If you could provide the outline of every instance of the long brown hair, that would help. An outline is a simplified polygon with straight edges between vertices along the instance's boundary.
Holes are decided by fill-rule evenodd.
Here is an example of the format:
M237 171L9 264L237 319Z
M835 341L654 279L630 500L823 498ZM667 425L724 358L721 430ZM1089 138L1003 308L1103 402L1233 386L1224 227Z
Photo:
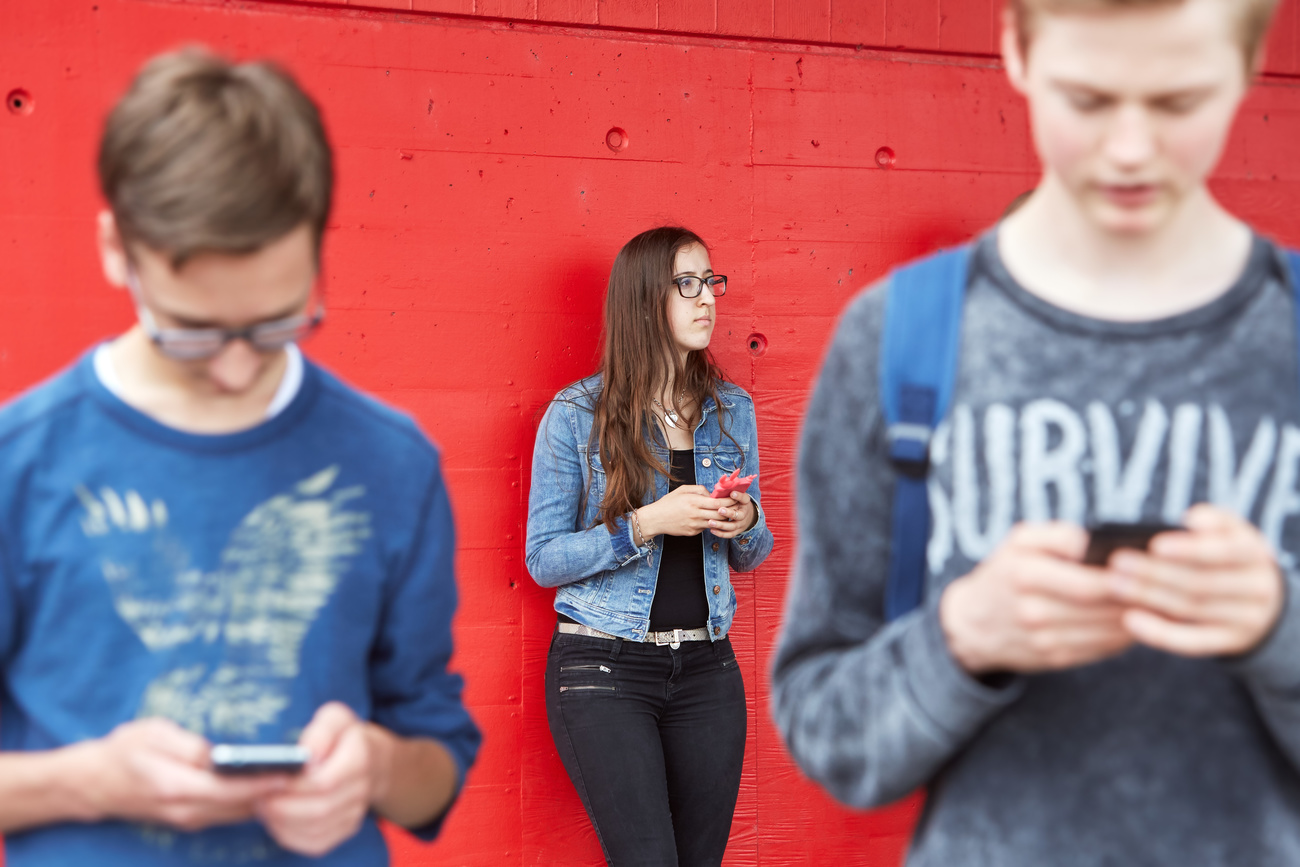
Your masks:
M680 407L683 425L696 426L706 399L713 398L722 423L717 387L724 375L708 349L689 351L683 364L677 349L667 312L671 294L679 291L671 280L678 251L697 244L708 249L701 237L682 227L660 227L641 233L628 242L617 255L610 274L604 311L601 391L595 398L591 446L597 447L606 476L606 487L598 518L612 533L615 519L643 505L653 483L653 472L671 474L652 446L647 433L662 435L651 413L652 401L670 380L675 394L686 392L688 411Z

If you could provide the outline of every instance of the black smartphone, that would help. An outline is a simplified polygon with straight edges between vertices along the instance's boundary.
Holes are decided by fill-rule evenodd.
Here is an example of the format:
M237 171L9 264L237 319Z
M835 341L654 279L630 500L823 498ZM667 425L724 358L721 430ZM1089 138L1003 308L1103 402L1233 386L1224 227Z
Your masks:
M248 775L268 773L294 774L301 772L310 759L310 752L307 748L295 745L243 745L219 744L212 747L210 755L214 771L223 775Z
M1139 550L1146 550L1151 540L1155 535L1166 532L1184 530L1183 526L1154 522L1149 523L1100 523L1089 528L1089 543L1083 562L1088 565L1105 566L1115 551L1124 548Z

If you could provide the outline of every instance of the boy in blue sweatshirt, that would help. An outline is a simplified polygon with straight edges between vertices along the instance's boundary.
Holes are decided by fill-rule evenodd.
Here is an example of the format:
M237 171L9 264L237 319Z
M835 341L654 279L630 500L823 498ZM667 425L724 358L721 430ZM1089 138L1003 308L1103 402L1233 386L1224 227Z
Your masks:
M480 735L461 702L461 679L447 670L456 597L452 516L437 452L410 419L360 394L304 358L296 345L321 323L320 246L332 194L332 157L316 107L286 74L264 63L232 64L198 50L159 57L146 66L107 120L98 163L107 209L100 217L100 247L106 280L127 290L139 324L0 410L0 817L9 866L228 864L386 864L379 816L432 839L475 757ZM311 754L302 772L231 777L215 773L210 753L214 744L302 744Z

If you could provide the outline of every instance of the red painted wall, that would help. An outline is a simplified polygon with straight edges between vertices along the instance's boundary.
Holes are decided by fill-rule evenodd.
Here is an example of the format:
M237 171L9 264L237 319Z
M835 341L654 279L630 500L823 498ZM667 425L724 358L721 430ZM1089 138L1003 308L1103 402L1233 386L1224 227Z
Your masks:
M903 259L977 233L1036 178L1023 112L992 57L998 0L400 0L300 3L157 0L3 0L0 4L0 94L25 90L31 113L0 112L0 395L13 393L58 369L88 344L128 327L131 308L100 279L93 246L94 150L102 117L144 57L196 40L238 57L270 55L290 66L321 103L338 152L339 187L325 253L330 322L308 351L351 381L412 412L443 447L459 523L462 608L456 629L468 700L488 736L484 751L442 840L428 848L393 833L398 865L599 865L599 848L549 741L542 700L543 662L552 625L551 594L530 582L521 556L530 453L537 410L556 389L593 369L605 275L616 251L629 236L656 223L684 222L713 243L715 268L732 276L713 345L730 376L756 395L765 469L765 502L778 543L765 567L738 580L740 611L733 634L751 698L750 742L727 864L896 864L914 818L917 801L865 815L841 809L799 777L768 720L767 675L793 544L791 462L805 396L837 313L852 293ZM1300 242L1300 155L1300 4L1288 1L1274 37L1269 78L1251 95L1213 187L1231 208L1285 241ZM605 137L616 126L627 133L627 149L611 151ZM750 356L749 334L766 335L766 355Z

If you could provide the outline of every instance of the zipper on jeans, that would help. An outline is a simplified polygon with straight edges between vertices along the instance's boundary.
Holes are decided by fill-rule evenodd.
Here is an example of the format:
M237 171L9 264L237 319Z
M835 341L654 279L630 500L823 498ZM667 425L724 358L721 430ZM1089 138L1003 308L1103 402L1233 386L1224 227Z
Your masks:
M589 664L577 665L561 666L560 671L593 671L598 670L605 673L612 673L611 669L605 665Z
M615 687L611 685L585 685L581 686L560 686L558 691L562 693L570 691L615 691Z

